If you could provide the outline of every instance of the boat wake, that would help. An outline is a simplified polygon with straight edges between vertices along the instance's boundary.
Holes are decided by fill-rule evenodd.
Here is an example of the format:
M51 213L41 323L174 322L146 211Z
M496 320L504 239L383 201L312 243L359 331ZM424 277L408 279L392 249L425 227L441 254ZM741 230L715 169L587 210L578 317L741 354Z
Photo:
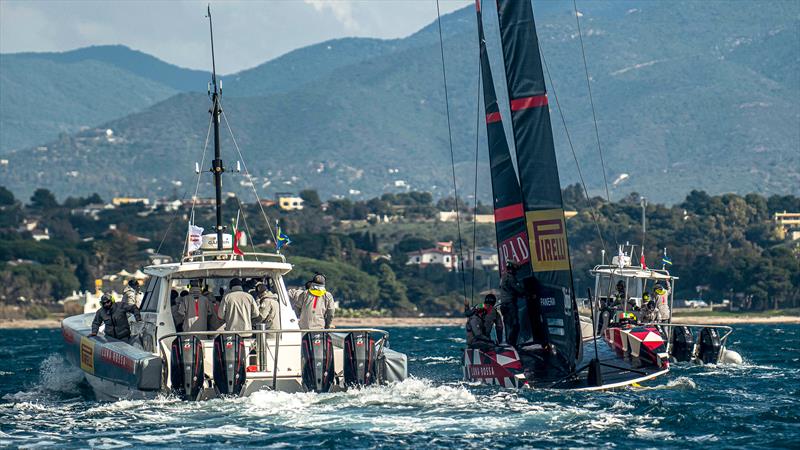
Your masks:
M55 400L78 396L86 393L81 388L84 378L82 371L69 364L61 354L51 354L40 363L38 380L31 386L25 390L3 396L3 400L14 402L23 402L49 400Z

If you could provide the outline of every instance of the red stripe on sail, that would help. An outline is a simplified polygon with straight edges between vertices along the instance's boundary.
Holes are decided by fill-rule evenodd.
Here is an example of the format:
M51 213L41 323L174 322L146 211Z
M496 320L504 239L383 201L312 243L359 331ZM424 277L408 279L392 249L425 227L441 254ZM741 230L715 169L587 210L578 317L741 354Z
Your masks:
M522 217L524 216L524 212L522 204L518 203L510 206L495 209L495 221L500 222Z
M494 112L486 115L486 123L488 124L498 122L502 121L501 120L501 114L498 112Z
M548 105L548 99L546 95L540 95L538 96L534 96L521 98L512 100L510 104L511 111L516 111Z

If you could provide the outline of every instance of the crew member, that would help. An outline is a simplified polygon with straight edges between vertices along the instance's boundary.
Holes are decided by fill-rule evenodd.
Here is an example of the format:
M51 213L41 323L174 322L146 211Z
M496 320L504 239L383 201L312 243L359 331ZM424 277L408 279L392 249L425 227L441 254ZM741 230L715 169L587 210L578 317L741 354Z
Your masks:
M500 291L500 310L505 327L505 334L507 343L512 346L516 345L519 332L518 307L517 299L524 295L524 289L522 284L517 278L517 273L520 265L515 261L509 259L506 264L506 270L501 278L499 289Z
M183 318L180 314L179 294L176 289L171 289L170 294L170 299L171 311L175 327L176 332L182 332Z
M259 305L259 319L266 329L274 330L275 329L280 329L279 317L278 314L280 306L277 295L271 291L266 283L258 282L255 287L258 296L257 301Z
M137 306L139 306L138 301L139 282L135 279L131 279L123 290L121 303L125 304L125 303Z
M484 351L490 351L494 349L495 345L486 331L484 325L487 313L484 307L481 305L475 307L469 312L466 327L466 339L468 347L478 349Z
M258 307L253 297L242 289L242 281L238 278L233 278L229 283L229 290L222 300L219 309L219 318L225 322L225 331L239 331L252 330L252 320L258 317ZM252 335L248 334L241 334L242 337L249 337Z
M625 283L620 279L616 285L616 292L614 295L614 306L620 308L624 305L626 300L626 296Z
M96 336L99 330L100 324L105 324L105 336L110 337L130 344L131 332L127 314L132 312L137 322L142 320L139 310L134 304L122 303L114 303L113 298L111 294L105 293L101 298L101 307L96 313L92 325L92 331L90 336Z
M212 296L208 296L210 303L209 308L208 331L218 331L224 327L224 321L220 317L220 312L219 312L222 299L224 296L224 288L220 287L218 290L218 295Z
M182 295L179 304L179 315L182 319L182 330L185 332L206 331L208 328L208 317L210 313L209 301L206 296L202 295L200 285L200 280L192 280L190 290L186 295Z
M670 319L669 299L670 287L668 279L666 282L666 288L658 282L654 287L654 297L656 305L656 309L655 320L658 322L664 322Z
M304 290L296 289L289 290L289 297L292 304L295 309L299 314L299 325L300 329L324 329L332 328L332 323L335 311L334 299L331 293L326 290L326 279L324 275L317 273Z

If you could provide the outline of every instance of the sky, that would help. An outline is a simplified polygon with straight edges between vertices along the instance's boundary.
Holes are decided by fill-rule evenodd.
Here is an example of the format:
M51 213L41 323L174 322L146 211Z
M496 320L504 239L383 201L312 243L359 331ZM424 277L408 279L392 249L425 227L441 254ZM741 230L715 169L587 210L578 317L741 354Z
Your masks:
M205 15L208 0L0 0L0 53L64 51L91 45L122 44L182 67L207 70L210 63L207 22ZM218 73L227 74L255 66L295 49L330 39L352 36L384 38L397 38L409 35L436 19L436 0L211 0ZM442 15L472 3L472 0L439 0Z

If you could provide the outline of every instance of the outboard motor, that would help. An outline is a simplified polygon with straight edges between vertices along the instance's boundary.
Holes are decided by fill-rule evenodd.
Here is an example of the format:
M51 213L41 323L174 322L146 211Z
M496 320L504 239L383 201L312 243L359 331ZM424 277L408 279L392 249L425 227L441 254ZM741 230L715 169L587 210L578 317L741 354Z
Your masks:
M716 364L718 361L722 346L721 340L717 329L713 328L702 328L699 338L699 344L698 357L702 362L707 364L710 363Z
M333 383L334 371L334 365L333 348L331 338L328 333L320 332L318 333L311 332L303 334L302 343L302 374L303 384L306 390L318 392L329 392Z
M201 340L196 336L177 336L173 342L171 348L170 375L173 393L182 399L196 400L201 390L204 379L203 345Z
M377 382L376 377L376 362L375 341L370 336L368 332L351 332L345 337L343 350L344 356L344 380L346 386L367 386Z
M232 335L218 335L214 340L213 376L214 376L215 387L219 395L239 395L244 385L245 379L245 369L246 355L244 339L238 334Z
M686 362L692 360L693 356L695 341L694 337L689 327L683 326L679 326L673 327L671 343L671 355L677 362Z

